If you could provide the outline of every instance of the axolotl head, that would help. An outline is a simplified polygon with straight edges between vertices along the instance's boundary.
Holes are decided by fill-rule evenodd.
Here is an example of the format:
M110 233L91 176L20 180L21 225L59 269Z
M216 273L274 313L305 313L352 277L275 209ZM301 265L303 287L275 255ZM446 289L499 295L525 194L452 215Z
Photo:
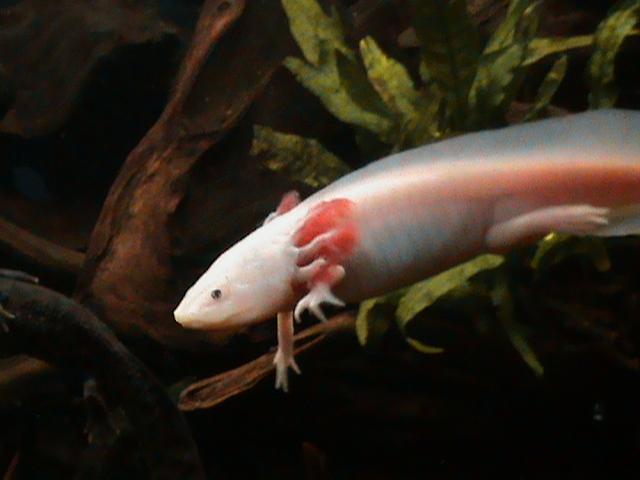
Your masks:
M213 329L230 328L255 323L274 317L278 312L292 309L296 299L291 284L292 273L295 266L295 252L286 241L286 236L265 225L260 228L219 256L209 268L186 293L174 312L175 320L186 328L197 329Z

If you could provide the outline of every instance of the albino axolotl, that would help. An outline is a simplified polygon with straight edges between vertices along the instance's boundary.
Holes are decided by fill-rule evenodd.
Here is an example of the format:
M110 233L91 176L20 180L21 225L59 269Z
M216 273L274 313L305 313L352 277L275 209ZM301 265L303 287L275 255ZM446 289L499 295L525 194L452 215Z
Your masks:
M216 329L242 326L278 317L278 348L274 361L276 365L276 386L287 390L287 368L300 372L293 357L293 321L306 309L324 321L321 304L343 305L376 296L415 282L482 253L503 251L514 245L535 241L552 230L584 235L622 235L640 232L640 111L602 110L460 136L400 153L372 163L345 176L302 201L294 192L285 196L279 208L258 228L221 255L188 291L174 312L176 321L190 329Z

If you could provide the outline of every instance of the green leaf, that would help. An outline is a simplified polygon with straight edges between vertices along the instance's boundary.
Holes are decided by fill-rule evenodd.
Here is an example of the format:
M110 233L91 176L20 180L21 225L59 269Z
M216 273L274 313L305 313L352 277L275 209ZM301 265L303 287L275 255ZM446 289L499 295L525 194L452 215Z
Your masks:
M522 65L528 66L533 64L548 56L567 52L573 49L591 47L594 41L593 35L580 35L571 37L552 37L536 38L532 39L529 45L527 56ZM415 35L415 31L412 27L403 32L410 35L404 35L413 38ZM427 81L429 77L428 69L421 73L421 77ZM639 31L635 30L630 34L638 36ZM421 45L416 37L415 45L411 44L412 46ZM420 68L426 68L425 64L421 63Z
M559 37L541 38L536 38L531 41L527 52L527 56L522 65L528 66L531 65L548 56L567 52L573 49L589 47L594 43L593 35L582 35L566 38Z
M348 173L351 169L337 157L323 147L319 142L313 139L306 139L295 135L280 133L266 127L255 125L254 130L254 138L251 150L252 156L265 152L273 157L266 162L266 166L273 170L278 171L286 170L291 178L297 181L303 182L315 188L322 187Z
M469 101L470 115L465 126L470 129L484 128L503 124L508 107L514 100L524 78L524 64L529 46L537 31L539 17L538 12L539 2L531 2L527 0L514 0L510 5L505 19L489 40L480 59L477 74L469 92Z
M284 64L296 77L299 82L317 96L328 110L337 118L345 122L374 132L386 141L390 141L394 124L391 113L385 106L369 83L362 68L358 69L355 52L349 48L345 41L341 22L334 8L328 17L316 0L282 0L283 7L289 18L291 32L302 51L307 61L293 57L286 58Z
M372 37L367 37L360 41L360 50L370 82L388 107L408 118L415 117L417 113L416 105L420 103L421 99L406 68L403 64L385 55Z
M588 71L588 76L590 88L589 103L591 109L608 108L613 107L617 99L618 92L615 83L614 60L625 38L631 34L640 16L640 0L624 0L616 4L598 27L595 34L595 50L590 60Z
M439 354L445 352L444 348L440 347L436 347L424 344L419 341L409 337L406 337L406 340L409 345L420 352L426 354Z
M314 66L300 59L292 57L285 59L284 65L295 75L299 82L316 95L327 109L337 118L343 121L369 130L385 138L389 137L394 124L391 120L377 113L363 109L361 105L350 96L345 88L338 69L336 51L320 50L318 65Z
M537 25L538 17L533 15L538 6L538 2L532 2L529 0L512 0L508 8L505 18L491 36L485 47L483 54L501 51L515 44L520 42L524 39L528 41L533 38L533 34L537 31ZM526 34L528 28L530 31Z
M354 55L352 50L348 47L344 39L344 31L337 12L334 7L329 16L324 13L319 3L314 0L281 0L283 8L288 17L291 32L307 61L314 65L319 65L321 57L321 50L339 51L353 59Z
M434 82L445 99L445 104L448 113L446 117L451 119L455 125L462 125L466 117L468 93L476 73L480 51L480 40L478 32L470 17L465 0L410 0L413 16L413 22L421 48L421 73L425 82Z
M356 321L356 331L358 339L362 346L373 343L381 338L395 323L395 317L394 313L398 299L398 291L391 294L364 301L360 303L359 309Z
M536 271L536 275L541 275L554 265L573 255L585 255L597 270L602 272L610 270L611 264L610 259L603 238L599 237L579 237L565 233L551 233L539 242L536 252L532 260L531 265Z
M399 301L396 316L403 331L408 322L420 312L431 305L440 298L458 288L468 286L468 279L480 272L493 269L502 264L505 259L500 255L486 254L475 258L475 259L452 268L435 276L416 284L409 288Z
M472 130L503 124L507 108L511 103L517 89L520 85L518 71L522 64L526 50L524 46L519 44L514 44L497 52L493 52L483 55L478 69L478 73L469 94L469 107L471 111L464 128Z
M524 121L528 121L539 117L543 113L545 112L563 79L567 68L567 56L564 55L556 61L551 69L547 74L540 87L538 90L534 106L530 112L525 117Z
M369 81L365 68L358 62L352 61L345 56L338 52L336 56L336 65L342 88L351 99L361 110L373 113L389 121L389 135L385 132L374 132L380 137L385 137L386 143L393 143L392 130L393 132L395 124L399 119L399 115L387 106L374 87Z
M400 289L389 294L364 301L360 305L356 322L356 332L361 345L367 345L377 342L396 322L395 312L399 301L408 289ZM441 353L445 350L440 347L436 347L424 344L418 340L405 336L405 341L413 348L425 354L436 354Z
M435 89L429 88L431 95L426 96L417 91L406 67L401 63L385 55L372 37L366 37L360 43L360 50L369 80L386 105L401 117L401 125L398 137L395 142L397 148L402 147L406 148L424 144L432 141L440 135L438 121L440 97Z
M492 289L492 301L497 310L497 314L499 319L503 325L511 343L518 352L527 365L532 369L537 376L543 376L544 372L544 368L538 360L533 350L530 346L522 332L521 328L516 321L514 314L514 305L512 296L507 283L504 279Z

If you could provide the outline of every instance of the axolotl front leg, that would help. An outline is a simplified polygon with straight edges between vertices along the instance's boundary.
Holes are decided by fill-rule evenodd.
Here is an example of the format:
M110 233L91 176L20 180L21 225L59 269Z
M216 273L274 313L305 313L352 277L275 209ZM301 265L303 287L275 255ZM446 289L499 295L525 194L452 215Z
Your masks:
M358 241L358 232L353 217L354 203L347 199L340 198L320 203L312 207L293 237L293 244L298 250L296 265L297 269L291 284L295 290L307 292L296 305L293 312L282 312L278 314L278 348L274 361L276 368L276 388L288 389L288 367L300 373L293 354L293 319L299 322L302 312L308 310L320 320L327 321L320 305L327 304L344 307L344 302L332 294L332 287L341 281L345 274L345 270L342 264L347 256L353 252Z

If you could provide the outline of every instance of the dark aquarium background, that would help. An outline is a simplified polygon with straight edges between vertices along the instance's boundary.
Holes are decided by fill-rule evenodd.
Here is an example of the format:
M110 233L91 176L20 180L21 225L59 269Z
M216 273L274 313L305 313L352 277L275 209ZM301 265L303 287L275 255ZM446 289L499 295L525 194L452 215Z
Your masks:
M555 235L536 245L514 249L500 263L474 264L474 274L440 283L432 299L411 318L398 318L396 308L402 291L360 309L356 304L333 312L326 324L307 316L296 328L302 376L291 374L288 394L274 389L275 320L232 331L188 331L175 322L171 313L185 292L220 253L261 224L286 192L296 189L304 197L343 174L389 154L459 134L599 108L640 109L640 1L536 0L0 0L0 269L0 333L0 473L5 480L57 479L495 479L631 479L640 476L640 241L633 236L601 240Z

